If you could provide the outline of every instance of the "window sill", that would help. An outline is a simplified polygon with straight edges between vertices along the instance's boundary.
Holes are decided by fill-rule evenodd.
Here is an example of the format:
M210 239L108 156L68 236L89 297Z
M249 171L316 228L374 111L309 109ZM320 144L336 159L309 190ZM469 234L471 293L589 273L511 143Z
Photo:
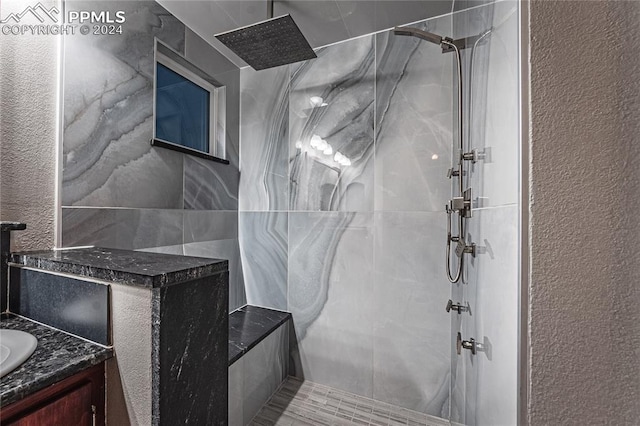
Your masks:
M228 160L217 157L210 154L206 153L176 144L159 139L151 139L151 145L157 147L168 149L186 154L187 154L224 164L231 164Z

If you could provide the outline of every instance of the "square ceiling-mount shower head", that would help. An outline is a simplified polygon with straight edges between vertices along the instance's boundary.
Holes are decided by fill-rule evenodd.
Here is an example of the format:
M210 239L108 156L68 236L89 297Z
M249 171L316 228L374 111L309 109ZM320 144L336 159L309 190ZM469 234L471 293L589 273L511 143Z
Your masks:
M291 16L287 14L235 30L215 35L215 37L256 70L260 70L311 59L318 57L315 53Z

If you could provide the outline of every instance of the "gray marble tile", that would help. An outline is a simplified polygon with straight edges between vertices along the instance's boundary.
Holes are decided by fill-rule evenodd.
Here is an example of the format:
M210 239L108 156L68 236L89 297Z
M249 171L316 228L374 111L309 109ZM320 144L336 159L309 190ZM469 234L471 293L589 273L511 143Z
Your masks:
M222 54L194 32L187 27L185 41L185 57L198 67L206 72L215 80L225 87L226 93L225 126L225 159L229 160L232 166L239 169L239 144L240 86L240 70Z
M139 249L137 250L146 252L166 254L180 255L184 255L183 247L182 243L177 245L154 247Z
M182 210L126 209L87 208L62 208L62 247L84 246L91 245L100 247L126 249L135 249L182 244Z
M451 183L446 177L446 171L450 167L452 147L457 134L454 130L453 79L454 69L451 55L443 55L437 45L420 41L411 37L397 36L390 32L377 34L376 113L376 152L375 165L376 183L375 204L376 210L395 211L441 211L449 196ZM415 26L441 34L446 35L451 33L449 19L438 18Z
M373 207L373 155L374 141L373 128L374 100L374 36L366 36L317 50L318 58L291 66L291 85L289 118L290 134L290 209L297 211L371 211ZM319 138L330 144L332 153L327 155L310 144ZM334 158L337 152L349 158L350 164L342 165ZM317 104L315 108L311 101L317 97Z
M229 311L234 310L246 304L247 300L245 292L243 273L241 261L239 244L237 239L223 239L219 240L188 243L183 245L183 251L185 255L190 256L207 257L211 258L224 259L229 260Z
M185 57L195 65L213 77L231 71L239 71L238 67L229 60L206 41L188 27L185 28Z
M242 157L239 207L241 211L272 210L288 210L288 176L289 166L288 161L289 145L289 66L284 66L266 70L255 71L249 68L242 69L241 74L241 124L241 149Z
M478 424L511 424L516 422L517 412L517 348L511 343L517 340L518 328L518 225L519 215L517 205L477 210L468 230L468 238L477 243L481 253L467 261L467 283L464 287L464 299L470 304L472 316L464 316L460 329L465 339L473 337L483 346L475 357L467 353L460 356L466 372L465 381L458 379L458 383L465 391L464 408L466 422Z
M270 335L259 344L248 352L243 358L244 362L243 394L244 398L243 405L243 418L244 424L248 424L274 393L287 376L288 366L288 327L284 325Z
M443 260L446 225L445 213L401 212L375 212L375 262L374 309L376 313L373 324L374 346L373 398L410 409L441 417L448 416L448 409L450 357L450 315L444 309L451 290L445 275Z
M184 160L184 209L205 210L238 210L238 188L240 176L238 169L230 164L225 164L206 159L185 155Z
M376 29L381 30L438 16L452 12L453 0L375 0L375 11Z
M475 7L480 6L487 5L496 1L497 0L453 0L454 5L453 7L453 11L456 12Z
M153 135L153 104L154 38L156 37L181 51L184 45L184 25L155 2L125 2L115 1L101 3L101 10L125 10L126 19L121 36L66 36L64 47L64 104L62 206L75 205L109 207L182 208L182 154L161 149L154 149L148 144ZM92 2L65 2L66 10L93 10Z
M216 240L237 239L238 235L238 215L237 211L222 211L218 210L210 211L206 211L184 210L184 243L201 242Z
M228 374L229 381L228 388L229 411L228 416L229 426L244 426L243 417L243 404L244 398L243 391L244 369L244 360L241 358L229 367Z
M242 255L242 264L247 298L247 302L254 305L283 310L287 310L288 276L287 278L288 256L288 212L239 212L239 236Z
M338 0L337 3L342 18L351 37L355 37L375 32L381 28L376 28L375 11L375 0Z
M281 2L275 2L274 7L274 16L279 16L285 14L291 14L311 46L315 48L340 41L345 40L349 37L349 33L342 19L339 8L334 0L303 0L305 1Z
M129 226L133 240L133 249L148 247L162 246L179 244L182 240L183 226L183 212L179 210L133 209L132 211L132 222Z
M290 213L289 222L289 310L293 315L298 343L293 356L300 364L295 366L297 375L313 381L371 397L373 392L373 282L373 214L330 212L308 213Z
M481 201L480 207L488 207L518 203L519 147L519 60L518 43L514 42L518 33L517 3L510 1L504 1L456 14L454 24L458 32L470 35L475 35L493 27L492 33L475 49L473 57L473 69L467 68L472 74L471 107L470 111L471 129L467 144L470 148L489 151L489 159L472 164L470 184Z

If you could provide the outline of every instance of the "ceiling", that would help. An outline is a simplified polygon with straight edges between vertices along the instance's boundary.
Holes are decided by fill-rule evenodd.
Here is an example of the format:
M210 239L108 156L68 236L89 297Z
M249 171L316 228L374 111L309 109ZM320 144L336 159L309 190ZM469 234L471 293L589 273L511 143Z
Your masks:
M487 0L291 0L274 0L274 16L291 14L312 47L316 48L358 36L448 13L480 3ZM262 21L267 19L267 0L158 0L158 2L227 57L239 67L247 66L244 62L216 39L213 35Z

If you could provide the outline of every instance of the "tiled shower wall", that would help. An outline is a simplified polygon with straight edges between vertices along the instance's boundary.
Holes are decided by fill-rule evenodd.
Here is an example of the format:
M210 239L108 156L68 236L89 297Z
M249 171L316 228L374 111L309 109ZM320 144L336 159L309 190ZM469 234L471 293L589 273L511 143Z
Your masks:
M241 69L241 174L239 202L239 236L248 303L292 311L298 346L293 355L296 373L310 380L441 417L449 417L450 351L450 319L444 308L451 292L444 273L445 214L442 210L451 190L445 173L450 164L453 133L453 56L441 54L438 46L385 32L346 41L318 50L316 60L262 71ZM417 24L430 31L451 34L451 15ZM333 146L331 156L309 146L314 134ZM342 166L334 158L336 150L350 159L352 165ZM322 97L322 102L311 103L311 97Z
M471 92L466 94L465 106L472 105L470 146L488 152L489 158L472 166L468 184L481 200L468 224L467 239L476 243L481 253L474 258L469 258L466 264L466 282L453 286L453 298L457 301L468 301L472 315L452 315L452 333L461 332L464 339L475 338L482 346L477 355L473 356L467 351L457 357L452 347L452 389L451 420L468 425L517 425L518 370L517 365L518 336L519 240L519 74L518 3L514 1L503 1L490 6L479 8L454 16L454 34L459 37L470 34L480 34L491 28L491 33L476 49L474 54ZM465 54L467 77L471 75L470 56Z
M170 253L230 259L230 311L245 304L238 238L239 132L239 69L162 7L153 1L113 1L100 3L101 10L125 10L126 21L122 35L96 36L67 36L64 41L64 127L62 155L62 241L57 242L64 247L93 245L111 248L152 250ZM227 87L226 124L226 149L229 166L150 145L153 132L154 37L166 43ZM78 1L65 1L66 9L92 10L94 4Z

